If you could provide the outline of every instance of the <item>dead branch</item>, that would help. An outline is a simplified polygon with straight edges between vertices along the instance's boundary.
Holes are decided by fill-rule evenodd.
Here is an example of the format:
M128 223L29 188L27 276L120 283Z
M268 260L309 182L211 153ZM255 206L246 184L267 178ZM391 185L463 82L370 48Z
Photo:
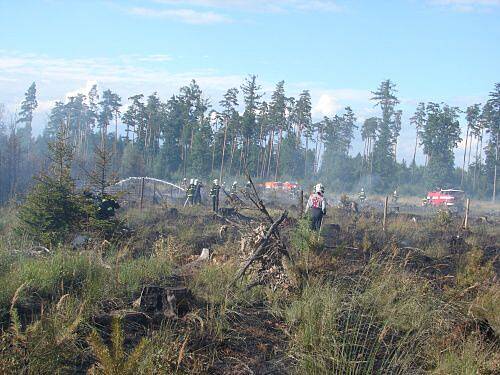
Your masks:
M270 226L257 249L256 249L252 255L244 264L242 268L238 273L231 285L234 285L239 279L243 277L244 274L253 262L258 259L264 254L266 250L270 240L273 235L277 230L278 226L287 218L289 212L284 211L279 219L277 220Z

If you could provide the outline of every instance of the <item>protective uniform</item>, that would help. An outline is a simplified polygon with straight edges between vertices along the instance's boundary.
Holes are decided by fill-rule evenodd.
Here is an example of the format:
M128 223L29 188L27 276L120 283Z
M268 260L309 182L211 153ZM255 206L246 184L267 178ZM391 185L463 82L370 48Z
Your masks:
M219 202L220 184L219 186L218 181L217 179L213 181L213 185L210 192L210 195L212 199L212 203L213 211L217 213L219 208Z
M108 219L112 217L114 217L116 208L117 209L121 207L120 206L116 200L109 196L105 195L101 197L101 200L98 206L97 215L99 219L104 219L102 220Z
M399 196L397 192L397 191L396 189L393 193L392 199L394 203L397 203Z
M311 229L316 231L320 231L323 216L326 214L326 201L324 197L324 187L320 184L315 185L315 193L311 194L308 200L306 207L306 213L311 209Z
M201 182L202 181L195 180L195 190L194 203L199 205L199 203L200 205L202 200L201 195L201 189L203 186Z
M186 191L187 198L186 202L190 202L188 203L193 206L194 202L195 186L193 178L192 180L191 178L190 183Z
M366 196L363 188L362 188L358 195L359 200L362 202L366 199Z
M237 196L237 183L238 182L234 181L231 187L230 191L230 195L234 197L235 196Z
M184 189L187 189L189 185L187 180L188 179L184 178L181 183L181 187Z

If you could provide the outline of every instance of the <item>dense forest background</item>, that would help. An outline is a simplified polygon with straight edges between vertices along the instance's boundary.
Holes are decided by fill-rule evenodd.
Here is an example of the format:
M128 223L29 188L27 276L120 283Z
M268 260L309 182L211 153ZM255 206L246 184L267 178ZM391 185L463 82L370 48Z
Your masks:
M352 109L348 106L340 113L317 122L312 121L310 92L305 90L297 97L287 97L284 81L279 81L269 98L264 96L255 76L251 75L237 88L230 88L216 104L208 99L194 80L165 102L155 92L148 96L138 94L126 99L109 90L101 91L95 85L87 95L80 94L55 103L42 134L35 137L32 130L33 113L37 107L37 91L35 82L29 87L17 113L9 114L0 103L0 202L4 203L26 193L37 175L50 164L48 146L63 128L68 143L72 146L72 172L79 186L90 185L97 164L103 174L115 179L131 176L148 176L177 181L184 177L232 179L242 176L246 167L256 179L300 181L306 185L320 179L332 191L352 191L362 188L377 193L387 193L398 187L400 194L423 195L430 188L463 188L471 196L483 199L494 199L497 178L500 119L500 83L496 84L485 103L459 108L443 103L419 103L411 117L415 135L413 160L397 161L398 140L403 124L395 82L384 80L373 92L372 102L379 108L379 115L359 123ZM360 132L363 143L363 151L354 155L349 151L356 132ZM463 140L465 144L464 160L455 160L454 151ZM414 160L418 149L425 154L425 165L417 165ZM466 121L464 135L459 122L462 118Z

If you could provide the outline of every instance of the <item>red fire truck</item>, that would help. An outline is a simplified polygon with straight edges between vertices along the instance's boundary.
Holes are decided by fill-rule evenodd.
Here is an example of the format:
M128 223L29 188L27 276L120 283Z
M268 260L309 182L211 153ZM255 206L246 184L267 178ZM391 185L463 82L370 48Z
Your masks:
M424 204L432 206L456 207L458 208L463 206L465 195L464 191L455 189L441 189L438 191L434 191L428 192Z

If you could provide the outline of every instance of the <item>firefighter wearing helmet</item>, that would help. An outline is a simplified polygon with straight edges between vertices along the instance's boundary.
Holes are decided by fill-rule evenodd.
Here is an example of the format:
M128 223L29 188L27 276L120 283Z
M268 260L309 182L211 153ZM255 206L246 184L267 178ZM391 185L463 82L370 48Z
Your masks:
M212 199L212 204L213 210L216 214L217 213L219 208L219 195L221 187L217 178L213 180L213 184L210 193L210 195Z
M316 231L320 230L323 217L326 213L326 200L324 196L324 186L320 183L315 186L314 191L310 196L307 203L306 208L306 212L311 211L311 229Z
M238 197L237 196L237 189L238 185L237 181L234 181L230 189L230 196L234 198Z
M358 195L358 198L361 203L363 203L366 199L366 195L364 189L365 188L361 188L361 190Z
M188 203L191 205L195 204L194 203L195 188L196 188L194 179L190 179L189 185L186 191L186 201L184 205L185 205Z

